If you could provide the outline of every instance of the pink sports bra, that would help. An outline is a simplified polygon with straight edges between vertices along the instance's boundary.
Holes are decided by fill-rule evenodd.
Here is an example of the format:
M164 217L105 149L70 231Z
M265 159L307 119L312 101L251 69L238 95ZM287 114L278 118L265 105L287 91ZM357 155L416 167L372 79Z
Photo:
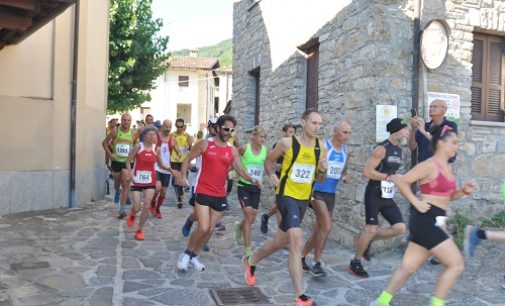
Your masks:
M420 185L420 190L422 194L440 196L451 196L456 190L456 179L451 180L446 177L443 172L440 164L433 158L431 158L436 165L438 169L438 175L436 179L430 182L425 183Z

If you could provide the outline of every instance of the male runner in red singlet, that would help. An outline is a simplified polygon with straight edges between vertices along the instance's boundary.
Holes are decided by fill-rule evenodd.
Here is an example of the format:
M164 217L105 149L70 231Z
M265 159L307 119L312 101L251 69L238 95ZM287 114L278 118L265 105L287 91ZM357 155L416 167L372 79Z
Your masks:
M228 207L226 196L226 183L228 170L231 165L241 177L254 183L259 184L258 180L251 178L242 165L241 159L237 149L227 143L228 139L235 128L236 122L234 117L228 115L224 115L218 118L216 125L217 136L211 139L202 139L195 144L182 164L180 180L185 187L189 186L187 178L187 172L190 166L190 161L201 155L201 166L198 170L197 180L195 190L196 194L195 199L195 212L198 225L197 229L191 233L186 250L180 256L177 266L178 270L187 271L190 263L197 271L203 271L205 267L199 260L197 254L208 241L212 234L217 220L221 218L222 212Z

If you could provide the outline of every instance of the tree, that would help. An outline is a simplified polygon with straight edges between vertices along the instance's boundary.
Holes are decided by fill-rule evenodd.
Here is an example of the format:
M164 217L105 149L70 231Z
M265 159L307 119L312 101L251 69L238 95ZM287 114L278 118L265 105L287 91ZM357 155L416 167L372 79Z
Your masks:
M152 20L151 0L110 0L109 68L108 91L108 101L107 112L111 113L128 111L139 106L144 102L152 100L148 91L154 88L154 80L166 70L168 55L167 51L168 38L156 35L164 24L161 19Z

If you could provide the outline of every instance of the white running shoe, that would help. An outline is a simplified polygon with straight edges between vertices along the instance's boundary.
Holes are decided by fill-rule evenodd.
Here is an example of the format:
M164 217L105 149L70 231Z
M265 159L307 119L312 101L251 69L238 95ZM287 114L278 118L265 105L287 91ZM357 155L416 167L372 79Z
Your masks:
M182 271L185 271L185 273L188 269L190 260L190 256L187 254L186 253L182 253L179 258L179 260L177 264L177 268Z
M196 270L200 272L204 270L205 268L205 266L199 261L198 256L197 256L190 259L190 263L194 268Z

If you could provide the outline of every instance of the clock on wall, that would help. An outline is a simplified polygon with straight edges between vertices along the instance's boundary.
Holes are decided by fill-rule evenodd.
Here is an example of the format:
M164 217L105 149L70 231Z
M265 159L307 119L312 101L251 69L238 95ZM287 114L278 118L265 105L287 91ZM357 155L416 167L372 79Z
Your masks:
M447 29L445 23L441 20L431 20L425 28L422 33L421 40L421 56L426 67L432 70L439 68L443 63L446 57L449 45Z

